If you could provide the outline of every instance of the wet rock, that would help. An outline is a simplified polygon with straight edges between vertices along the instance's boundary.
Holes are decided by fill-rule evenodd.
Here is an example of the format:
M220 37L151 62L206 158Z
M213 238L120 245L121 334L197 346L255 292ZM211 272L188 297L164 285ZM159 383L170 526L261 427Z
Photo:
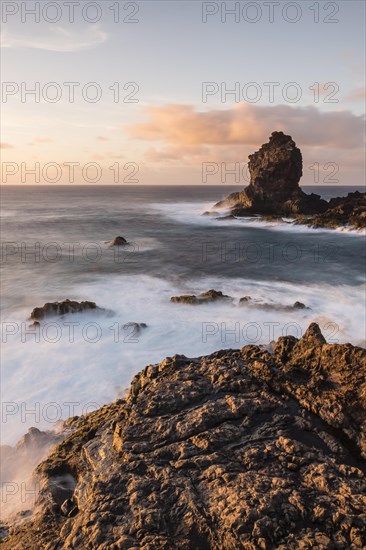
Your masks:
M116 246L125 246L129 244L129 243L125 238L121 236L117 236L111 241L109 243L111 247Z
M55 302L45 303L44 306L34 308L29 319L33 320L38 321L42 320L47 317L58 316L69 314L79 313L92 310L101 309L94 302L88 301L77 302L77 301L67 299L61 302ZM35 322L34 325L38 325Z
M176 303L181 303L193 305L200 303L196 295L181 295L179 296L174 296L170 298L170 301ZM203 303L202 300L201 303Z
M302 222L315 228L324 227L334 229L340 227L350 226L357 229L361 229L366 227L366 193L361 193L357 191L348 194L346 197L337 197L330 200L327 210L318 214L311 218L302 220Z
M202 213L202 216L219 216L219 212L217 211L209 210L211 211L206 211Z
M145 323L130 322L123 325L123 329L126 330L127 330L132 334L139 334L142 330L147 328L147 324Z
M208 303L220 301L233 301L232 297L225 295L220 291L212 289L208 291L200 293L198 296L194 295L187 295L175 296L171 297L170 301L174 303L181 303L193 305L196 305Z
M270 352L262 347L250 345L240 350L223 350L208 356L191 359L184 356L174 356L156 365L149 365L133 379L128 397L71 422L73 431L36 470L43 483L35 512L29 523L21 528L12 528L2 543L4 550L16 548L106 548L237 549L363 548L365 544L365 483L366 369L366 351L348 344L327 344L317 324L312 324L302 338L281 337ZM71 471L76 483L73 492L56 505L49 487L56 473ZM77 504L78 512L70 518L73 503Z
M249 296L245 296L239 299L239 306L243 306L257 309L282 312L294 310L306 310L311 309L301 302L297 301L292 305L285 305L273 303L261 302L253 299Z
M222 221L233 220L237 218L232 214L228 214L228 215L216 217L215 219L218 221Z
M239 303L240 305L244 305L248 303L248 302L252 300L251 296L245 296L240 298Z
M296 301L293 305L292 307L295 309L308 309L302 302Z

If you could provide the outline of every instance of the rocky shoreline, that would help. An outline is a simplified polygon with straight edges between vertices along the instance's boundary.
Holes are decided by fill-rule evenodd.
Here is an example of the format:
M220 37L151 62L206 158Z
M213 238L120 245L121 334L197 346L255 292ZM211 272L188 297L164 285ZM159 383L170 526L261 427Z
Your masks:
M282 216L294 218L294 223L307 225L316 228L328 228L333 229L347 227L359 230L366 228L366 193L354 192L349 194L345 197L336 197L327 202L317 195L313 193L309 195L303 192L299 185L303 172L303 164L301 151L291 137L281 132L273 132L270 137L268 143L263 144L260 149L249 157L250 184L242 191L233 193L223 200L214 205L213 209L222 208L231 212L224 219L257 215L267 218L281 220Z
M0 542L4 550L82 548L105 550L130 549L250 549L363 548L365 544L366 466L366 350L347 344L328 344L314 322L300 340L290 336L283 337L269 347L249 345L240 350L223 350L208 356L190 359L182 355L168 358L160 364L148 366L132 380L128 396L83 417L74 417L65 423L66 437L36 469L41 489L32 515L26 525L8 525L8 535ZM33 431L33 437L43 437Z

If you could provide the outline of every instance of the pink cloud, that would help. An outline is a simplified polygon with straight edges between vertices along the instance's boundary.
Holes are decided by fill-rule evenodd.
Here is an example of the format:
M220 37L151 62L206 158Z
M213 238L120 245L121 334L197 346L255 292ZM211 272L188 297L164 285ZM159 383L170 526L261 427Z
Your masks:
M101 141L105 142L110 141L110 139L104 136L98 136L95 138L99 141Z
M366 89L364 88L356 88L346 95L345 100L353 102L362 101L364 102L366 97Z
M343 148L350 149L362 146L363 138L364 118L346 110L341 111L323 112L315 107L265 106L257 106L242 104L226 110L196 111L189 105L168 105L160 107L151 107L147 109L148 121L130 126L129 131L132 136L141 140L162 142L169 146L186 148L190 147L236 145L249 145L255 147L267 140L272 131L281 130L292 135L297 143L301 146L307 145L315 147Z
M34 138L34 143L43 144L49 143L53 143L53 140L50 138L42 136L39 136Z
M0 143L0 148L3 149L13 149L14 147L14 146L8 143Z

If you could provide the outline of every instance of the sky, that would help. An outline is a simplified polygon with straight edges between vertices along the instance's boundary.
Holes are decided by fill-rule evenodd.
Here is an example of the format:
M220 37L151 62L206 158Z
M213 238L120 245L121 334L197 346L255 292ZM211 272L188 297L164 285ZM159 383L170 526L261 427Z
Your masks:
M191 184L248 183L247 159L276 129L291 134L303 153L304 169L301 185L359 185L364 182L365 44L365 1L350 1L207 2L182 0L39 2L2 2L2 87L1 94L2 130L1 134L2 184L84 184Z

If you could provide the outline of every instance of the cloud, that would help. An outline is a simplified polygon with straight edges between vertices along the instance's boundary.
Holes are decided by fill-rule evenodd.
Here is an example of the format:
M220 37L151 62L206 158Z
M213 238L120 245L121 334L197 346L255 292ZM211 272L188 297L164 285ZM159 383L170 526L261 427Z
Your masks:
M106 137L102 136L98 136L95 138L99 141L105 142L110 141L110 139Z
M0 142L0 148L3 149L13 149L14 147L14 146L8 143L6 143L2 142L1 144Z
M4 31L2 35L1 44L2 48L28 48L62 52L72 52L86 50L104 43L108 39L108 34L97 26L90 26L84 29L75 29L71 30L61 27L50 27L49 32L32 36L28 36L21 34L11 33Z
M294 107L282 105L274 106L258 106L243 104L225 110L195 111L191 105L171 105L151 107L146 110L149 120L144 123L135 124L129 127L130 135L138 139L165 143L167 147L161 154L171 155L180 149L193 148L198 151L201 146L247 145L255 147L267 140L272 131L281 130L292 135L299 146L321 147L347 149L362 147L363 143L364 117L355 115L349 111L343 110L328 112L323 112L315 107Z
M92 156L93 160L101 161L105 159L105 156L99 153L94 153Z
M41 136L39 137L35 137L33 141L35 143L40 144L53 143L53 140L50 138Z
M364 88L356 88L346 95L345 100L350 102L363 101L364 103L366 96L366 89Z

